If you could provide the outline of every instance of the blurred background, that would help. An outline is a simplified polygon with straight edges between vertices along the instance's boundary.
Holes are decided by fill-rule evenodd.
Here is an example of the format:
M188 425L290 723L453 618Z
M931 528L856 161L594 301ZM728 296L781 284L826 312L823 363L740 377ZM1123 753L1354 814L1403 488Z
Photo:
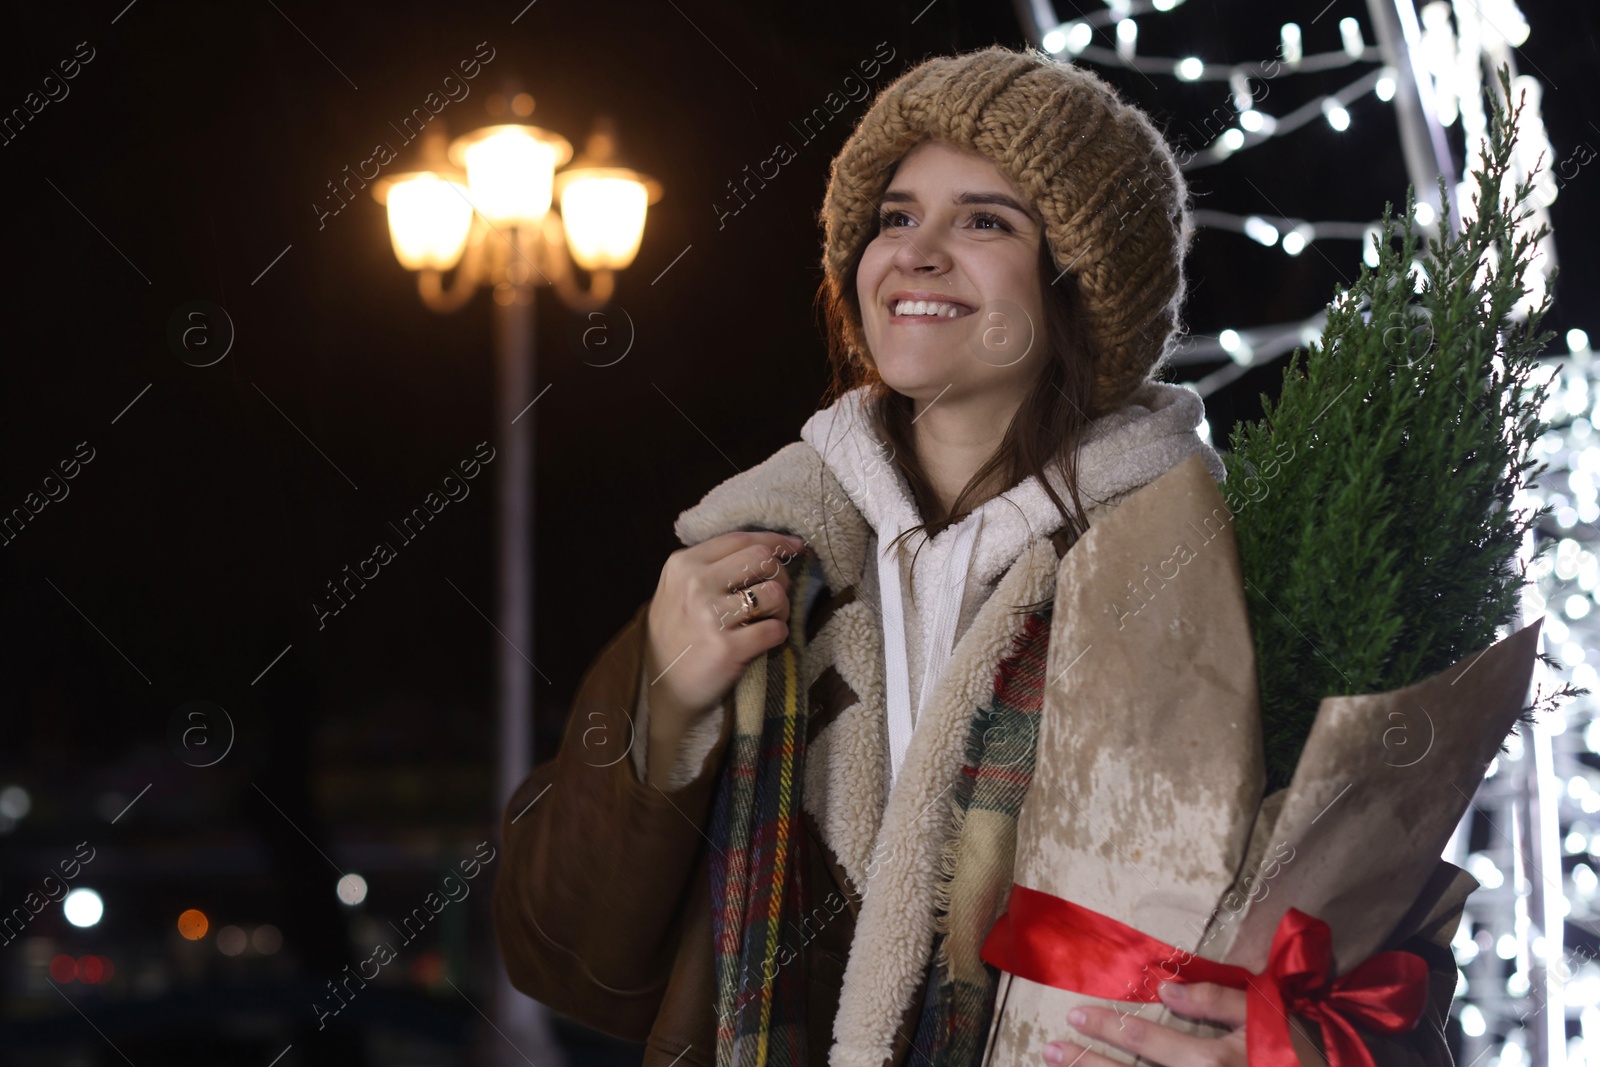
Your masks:
M796 5L716 0L197 4L112 1L10 10L0 48L0 164L11 267L0 397L0 1063L21 1064L636 1064L642 1052L507 995L487 913L503 791L555 747L582 670L655 586L678 511L795 438L825 387L817 216L830 162L877 90L924 57L1001 42L1091 66L1152 115L1183 159L1198 210L1185 344L1166 376L1201 390L1217 445L1277 387L1286 352L1317 337L1322 307L1357 274L1367 233L1415 181L1426 226L1438 213L1433 174L1455 190L1481 130L1480 78L1504 60L1529 92L1522 145L1544 156L1538 211L1552 227L1539 274L1557 263L1549 358L1558 375L1541 498L1557 505L1532 609L1571 677L1596 688L1599 482L1589 335L1600 336L1597 10L1554 0L1120 0L926 0ZM1483 884L1455 946L1463 971L1450 1037L1463 1064L1600 1063L1599 730L1578 703L1511 746L1451 848Z

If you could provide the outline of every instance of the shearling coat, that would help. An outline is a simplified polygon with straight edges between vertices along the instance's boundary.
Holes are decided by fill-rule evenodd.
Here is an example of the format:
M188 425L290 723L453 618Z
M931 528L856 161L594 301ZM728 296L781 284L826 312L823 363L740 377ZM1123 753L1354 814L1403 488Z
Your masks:
M1025 618L1013 608L1052 599L1058 560L1073 544L1067 531L1031 516L1023 546L964 625L943 675L927 696L891 789L874 529L864 516L860 485L845 485L808 435L726 482L680 516L675 531L686 546L738 528L799 533L820 559L828 588L808 617L801 679L810 700L803 791L804 877L814 910L787 944L806 979L809 1058L814 1065L873 1067L914 1063L910 1045L929 972L939 851L951 827L948 805L936 802L958 774L969 718L992 690L994 669ZM689 738L665 793L642 775L643 677L648 599L591 663L577 690L559 754L533 771L507 804L502 827L506 856L495 886L494 917L511 980L518 989L594 1028L646 1044L645 1067L715 1064L714 973L706 828L718 769L731 736L732 697ZM1096 422L1079 453L1079 483L1090 522L1188 455L1203 451L1218 478L1221 464L1194 432L1201 404L1192 391L1150 382L1127 407ZM1398 941L1430 962L1433 998L1423 1022L1406 1040L1370 1040L1380 1067L1449 1067L1442 1030L1457 977L1448 944L1454 922ZM894 878L867 882L892 849Z

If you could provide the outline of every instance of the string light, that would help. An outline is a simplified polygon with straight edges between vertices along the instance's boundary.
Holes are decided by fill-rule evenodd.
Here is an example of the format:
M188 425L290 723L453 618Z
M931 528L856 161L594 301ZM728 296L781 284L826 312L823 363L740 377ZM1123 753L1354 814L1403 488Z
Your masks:
M1243 234L1267 246L1278 244L1290 255L1298 255L1313 241L1319 239L1363 240L1375 249L1375 236L1381 232L1381 222L1314 221L1259 214L1243 215L1206 209L1193 209L1190 217L1196 227L1222 229ZM1406 229L1403 218L1392 220L1398 232ZM1419 211L1416 216L1419 227L1429 225L1421 219L1423 212Z
M1185 172L1217 164L1227 159L1238 149L1254 147L1274 137L1284 136L1321 117L1331 122L1328 111L1335 108L1345 112L1345 119L1348 126L1348 106L1377 85L1387 68L1372 71L1332 94L1314 99L1278 117L1259 111L1254 112L1259 118L1249 118L1247 113L1239 116L1240 126L1223 132L1204 150L1179 164ZM1259 121L1260 128L1256 131L1248 128Z
M1339 30L1345 52L1354 60L1359 60L1365 53L1365 45L1359 23L1354 17L1345 17L1339 21Z
M1138 33L1137 23L1132 18L1124 18L1117 23L1116 28L1117 52L1123 59L1131 59L1134 54Z
M1291 65L1298 65L1303 58L1301 30L1298 24L1290 22L1283 25L1280 32L1281 52L1285 62Z
M1263 245L1270 247L1278 243L1279 235L1278 229L1261 217L1252 215L1245 218L1243 224L1245 234Z

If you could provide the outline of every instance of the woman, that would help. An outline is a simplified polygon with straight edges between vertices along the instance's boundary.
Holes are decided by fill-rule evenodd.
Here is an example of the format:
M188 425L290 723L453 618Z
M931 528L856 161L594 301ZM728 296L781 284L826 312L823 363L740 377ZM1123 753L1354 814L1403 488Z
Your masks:
M1057 560L1101 513L1191 455L1222 479L1220 458L1196 433L1204 408L1192 390L1151 380L1177 328L1189 227L1186 186L1160 133L1094 74L1035 53L996 48L923 62L883 91L835 160L824 205L824 290L836 386L793 444L714 489L676 522L684 548L668 557L655 593L602 651L581 682L559 756L535 770L505 811L506 863L495 889L496 924L514 985L588 1025L648 1043L645 1064L978 1064L992 1013L997 975L976 954L1010 887L1016 814L1033 768L1026 723L1038 711ZM1104 1009L1062 1026L1047 1061L1104 1067L1112 1061L1073 1042L1074 1030L1172 1067L1245 1063L1243 992L1196 984L1162 996L1175 1012L1230 1028L1213 1039ZM1414 1041L1383 1050L1384 1063L1439 1062L1443 1037L1426 1021ZM1447 1009L1455 968L1438 982Z

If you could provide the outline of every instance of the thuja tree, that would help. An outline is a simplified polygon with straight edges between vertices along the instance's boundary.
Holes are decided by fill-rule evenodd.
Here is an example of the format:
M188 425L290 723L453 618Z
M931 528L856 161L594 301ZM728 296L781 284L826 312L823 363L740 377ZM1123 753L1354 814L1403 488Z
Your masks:
M1291 354L1277 402L1263 397L1263 419L1236 426L1225 462L1232 487L1253 476L1266 489L1235 509L1237 536L1257 659L1269 790L1288 784L1323 696L1391 690L1415 683L1495 641L1496 629L1513 621L1524 576L1516 556L1525 536L1550 508L1512 510L1513 497L1546 468L1530 458L1530 445L1548 429L1540 418L1550 378L1535 374L1541 350L1553 334L1539 330L1549 297L1524 317L1514 316L1534 248L1548 230L1523 228L1532 177L1505 193L1522 102L1509 111L1509 71L1500 68L1501 98L1490 92L1488 141L1476 170L1476 216L1453 235L1448 190L1440 179L1441 216L1434 240L1425 243L1413 227L1415 188L1408 188L1402 233L1385 204L1376 267L1363 266L1358 280L1331 302L1320 342ZM1584 692L1567 686L1555 698Z

